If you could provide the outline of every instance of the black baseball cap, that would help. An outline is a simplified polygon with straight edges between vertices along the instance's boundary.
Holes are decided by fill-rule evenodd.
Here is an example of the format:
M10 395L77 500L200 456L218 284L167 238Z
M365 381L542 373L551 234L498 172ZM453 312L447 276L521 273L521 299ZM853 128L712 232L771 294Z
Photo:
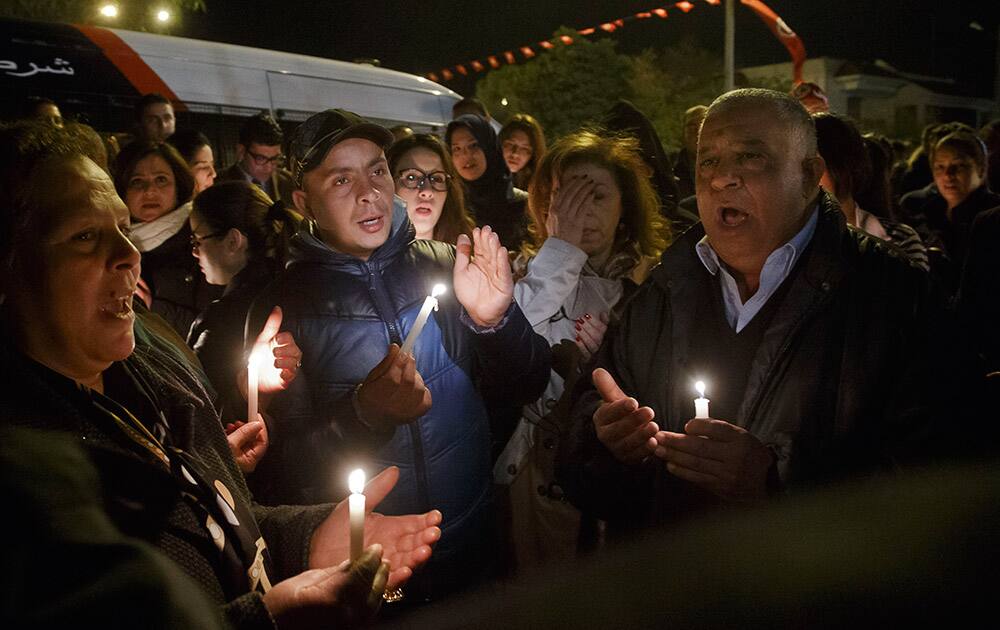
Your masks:
M372 141L384 150L388 148L394 140L392 133L386 128L366 120L355 113L340 109L329 109L313 115L296 128L289 141L288 152L290 163L297 187L301 187L303 175L323 161L328 152L335 144L350 138L362 138Z

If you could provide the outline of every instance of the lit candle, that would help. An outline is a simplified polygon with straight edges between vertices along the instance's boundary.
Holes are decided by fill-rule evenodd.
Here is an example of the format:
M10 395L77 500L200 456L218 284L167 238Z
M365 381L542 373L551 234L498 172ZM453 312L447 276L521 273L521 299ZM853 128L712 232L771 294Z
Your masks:
M362 554L364 543L365 497L363 493L365 482L365 473L360 469L356 469L350 473L348 481L350 492L349 499L350 547L350 561L355 563Z
M695 418L710 418L709 411L709 399L704 397L706 387L704 382L699 380L695 383L695 387L699 394L699 397L695 399Z
M412 328L404 341L401 351L403 353L410 353L432 310L437 310L438 306L437 297L446 291L446 287L442 284L438 284L433 287L431 295L426 298Z
M247 422L253 422L257 420L258 408L259 372L261 366L263 362L263 353L255 350L251 352L248 362L247 394L248 408Z

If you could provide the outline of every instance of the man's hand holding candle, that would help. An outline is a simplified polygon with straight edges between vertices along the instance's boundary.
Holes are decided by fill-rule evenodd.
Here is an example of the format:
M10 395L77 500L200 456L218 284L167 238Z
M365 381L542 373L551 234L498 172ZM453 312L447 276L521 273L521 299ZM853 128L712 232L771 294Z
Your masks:
M431 408L432 400L430 390L425 386L421 376L417 371L415 359L412 355L402 353L398 345L391 344L387 355L368 375L356 392L357 403L364 423L375 429L385 430L413 421L426 413Z
M474 229L472 239L463 234L457 238L453 283L455 296L475 323L483 327L492 327L500 323L511 304L514 284L507 249L500 243L499 238L489 226Z
M593 373L593 382L604 400L592 416L597 437L618 460L628 464L639 463L652 454L658 444L654 438L659 428L653 420L655 414L650 407L640 407L636 400L627 396L619 387L610 373L599 367Z
M389 562L391 569L387 586L390 590L399 587L409 579L414 569L428 560L432 552L431 547L440 537L441 513L435 510L419 515L385 516L372 511L394 487L399 477L399 468L391 467L378 474L365 486L366 510L364 540L368 545L379 544L383 550L383 558ZM334 566L348 559L350 553L348 500L339 503L334 510L314 532L310 545L309 566L315 568Z
M259 411L264 412L273 395L286 389L296 377L301 364L302 352L291 333L287 332L279 332L282 320L281 307L275 306L253 344L250 355L264 358L255 362L258 374ZM244 397L248 399L247 380L247 369L241 366L237 380L238 386ZM247 420L254 421L254 417Z
M720 497L731 501L750 502L766 498L768 473L774 460L772 454L758 439L745 429L721 420L709 418L696 418L687 422L684 434L660 430L655 437L657 444L654 454L666 462L667 469L671 474L702 487Z

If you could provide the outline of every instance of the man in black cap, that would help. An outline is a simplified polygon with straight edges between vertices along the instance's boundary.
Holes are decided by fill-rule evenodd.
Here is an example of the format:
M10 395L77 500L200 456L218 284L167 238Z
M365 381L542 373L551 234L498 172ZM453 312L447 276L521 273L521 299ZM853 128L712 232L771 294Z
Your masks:
M271 403L270 449L253 478L260 500L285 503L326 501L344 496L349 469L361 465L370 475L391 464L401 468L399 485L380 507L386 514L412 513L416 506L431 506L443 512L442 535L431 564L407 586L409 599L447 592L474 582L488 570L494 553L488 408L495 404L523 404L538 398L549 375L549 345L535 333L512 298L513 284L506 249L488 226L458 238L457 247L434 241L416 241L403 201L396 196L384 153L393 140L390 131L343 110L328 110L312 116L297 129L288 147L297 189L292 195L297 209L308 221L292 240L289 266L253 305L251 327L277 304L284 310L283 329L291 331L303 351L300 379ZM434 284L448 286L409 353L400 350Z

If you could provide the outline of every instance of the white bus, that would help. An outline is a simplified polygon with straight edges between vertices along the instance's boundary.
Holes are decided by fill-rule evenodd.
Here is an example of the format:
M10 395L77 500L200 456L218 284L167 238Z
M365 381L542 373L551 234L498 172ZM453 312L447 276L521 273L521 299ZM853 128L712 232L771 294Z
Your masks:
M158 92L173 102L180 128L191 127L205 132L223 160L230 157L242 119L266 109L287 131L314 112L333 107L349 110L387 126L406 124L419 131L440 131L451 118L451 105L461 97L449 89L419 76L382 68L315 57L184 38L98 27L1 19L0 24L0 117L13 118L20 114L28 97L50 97L67 114L108 133L131 130L133 104L143 93Z

